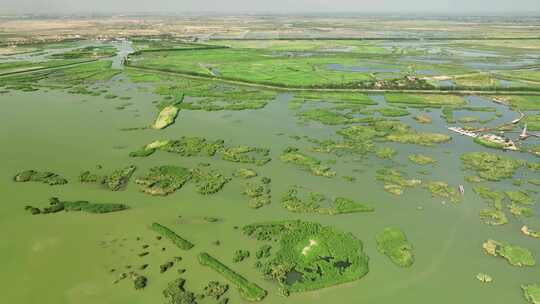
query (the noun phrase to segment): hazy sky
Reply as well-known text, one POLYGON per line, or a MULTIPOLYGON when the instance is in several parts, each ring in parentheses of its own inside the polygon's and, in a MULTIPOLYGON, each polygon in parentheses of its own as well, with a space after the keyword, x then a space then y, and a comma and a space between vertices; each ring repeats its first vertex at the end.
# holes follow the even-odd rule
POLYGON ((436 13, 501 13, 525 13, 538 14, 540 10, 540 0, 0 0, 0 14, 5 13, 57 13, 78 12, 82 13, 125 12, 146 12, 177 13, 202 12, 217 12, 228 13, 237 12, 258 13, 271 12, 278 13, 301 12, 346 12, 369 13, 404 13, 413 12, 436 13))

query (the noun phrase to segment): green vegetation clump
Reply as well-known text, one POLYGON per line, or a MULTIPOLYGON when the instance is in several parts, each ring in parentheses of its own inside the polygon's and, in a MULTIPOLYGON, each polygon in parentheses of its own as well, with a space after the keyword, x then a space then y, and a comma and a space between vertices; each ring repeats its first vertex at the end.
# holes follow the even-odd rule
POLYGON ((68 182, 65 178, 55 173, 46 171, 41 172, 33 170, 27 170, 16 174, 13 181, 20 182, 39 182, 44 183, 50 185, 62 185, 68 182))
POLYGON ((374 208, 365 205, 343 197, 338 197, 332 200, 323 194, 316 192, 309 192, 304 188, 294 185, 281 197, 281 203, 283 207, 292 212, 299 213, 317 213, 327 215, 336 215, 348 213, 365 212, 373 212, 374 208))
POLYGON ((452 107, 443 107, 441 112, 441 116, 447 123, 452 124, 450 123, 455 123, 456 121, 454 117, 454 108, 452 107))
POLYGON ((178 94, 171 100, 161 102, 158 106, 159 112, 158 116, 152 126, 153 129, 160 130, 165 128, 173 124, 174 124, 180 110, 180 106, 184 99, 184 94, 178 94))
POLYGON ((489 181, 498 181, 512 177, 516 170, 524 166, 526 162, 486 152, 469 152, 471 153, 466 153, 461 156, 461 160, 465 168, 475 171, 479 177, 489 181))
POLYGON ((485 253, 494 256, 499 256, 505 258, 511 265, 520 267, 527 266, 535 266, 535 260, 532 254, 528 249, 521 247, 495 241, 496 240, 488 239, 482 246, 485 253))
POLYGON ((414 117, 417 122, 423 124, 428 124, 432 122, 432 118, 429 115, 425 114, 421 113, 423 114, 418 114, 418 115, 414 117))
POLYGON ((449 187, 449 185, 445 182, 437 181, 428 182, 425 186, 431 193, 433 197, 438 197, 446 199, 453 203, 457 203, 460 202, 461 198, 460 194, 457 189, 449 187))
POLYGON ((380 108, 382 109, 377 109, 376 111, 385 117, 400 117, 407 116, 411 113, 406 110, 398 108, 380 108))
POLYGON ((407 144, 413 144, 425 146, 430 146, 447 142, 451 140, 451 137, 445 134, 424 132, 419 132, 407 125, 397 120, 375 119, 366 120, 367 126, 351 126, 338 131, 339 134, 352 141, 357 141, 364 142, 373 139, 383 140, 407 144))
POLYGON ((153 195, 159 195, 164 196, 174 192, 179 189, 193 177, 190 170, 186 168, 174 166, 160 166, 151 168, 149 172, 145 176, 139 177, 134 181, 141 186, 143 192, 153 195))
POLYGON ((168 304, 197 304, 197 300, 196 295, 192 292, 185 289, 185 279, 181 278, 178 278, 168 284, 167 287, 163 290, 163 294, 166 299, 168 304))
POLYGON ((473 142, 488 148, 503 150, 507 147, 505 144, 488 140, 484 138, 480 137, 475 137, 477 138, 474 138, 473 142))
POLYGON ((272 246, 267 244, 265 244, 258 248, 255 254, 256 258, 259 259, 267 258, 271 256, 271 252, 272 246))
POLYGON ((397 154, 396 150, 390 147, 382 147, 376 151, 376 156, 380 159, 393 159, 393 157, 397 154))
POLYGON ((531 131, 540 131, 540 114, 537 114, 533 115, 526 115, 522 123, 525 125, 527 125, 527 129, 531 131))
POLYGON ((186 137, 184 136, 177 140, 155 141, 145 146, 139 150, 130 153, 130 157, 145 157, 151 155, 157 150, 178 154, 185 157, 196 156, 213 156, 223 148, 224 142, 223 140, 219 140, 211 141, 201 137, 186 137))
POLYGON ((407 179, 404 177, 402 172, 396 169, 383 168, 378 170, 376 176, 377 180, 384 182, 384 190, 390 193, 396 195, 400 195, 404 193, 405 188, 412 188, 417 186, 421 184, 421 180, 417 179, 407 179))
POLYGON ((310 172, 314 175, 318 176, 331 177, 335 176, 336 172, 332 171, 330 167, 322 165, 321 161, 311 156, 309 156, 301 152, 297 148, 287 147, 283 152, 280 158, 283 162, 287 163, 291 163, 304 169, 310 172))
POLYGON ((225 160, 238 163, 245 163, 254 164, 260 166, 264 165, 272 160, 269 156, 270 150, 266 148, 261 148, 245 146, 238 146, 236 147, 230 147, 224 148, 223 152, 222 159, 225 160))
POLYGON ((533 304, 540 304, 540 284, 530 284, 528 285, 522 285, 521 288, 523 290, 523 294, 528 303, 533 304))
POLYGON ((147 285, 148 280, 147 277, 140 275, 136 275, 135 279, 133 280, 134 284, 134 288, 137 289, 142 289, 146 287, 147 285))
POLYGON ((199 168, 196 168, 191 170, 192 181, 196 183, 196 188, 198 193, 204 195, 213 194, 218 192, 232 179, 226 177, 216 170, 210 169, 207 170, 199 168))
POLYGON ((303 112, 298 113, 297 116, 301 119, 307 121, 316 121, 326 125, 340 125, 353 123, 354 121, 352 116, 348 114, 344 114, 334 111, 327 109, 320 108, 311 109, 303 112))
POLYGON ((124 189, 127 185, 131 177, 136 170, 136 166, 132 165, 116 170, 109 175, 100 176, 89 171, 85 171, 80 174, 79 180, 84 183, 98 183, 104 186, 112 191, 118 191, 124 189))
POLYGON ((86 201, 60 201, 57 197, 53 197, 49 199, 50 206, 41 209, 34 207, 30 206, 26 206, 25 209, 29 211, 34 215, 39 214, 44 214, 55 213, 63 211, 69 212, 74 211, 80 211, 90 213, 100 214, 105 213, 116 212, 125 210, 129 208, 128 206, 123 204, 109 203, 93 203, 86 201))
POLYGON ((246 183, 244 189, 243 194, 250 198, 249 205, 250 208, 257 209, 262 207, 271 203, 271 189, 270 187, 271 179, 266 177, 262 177, 259 182, 254 183, 250 182, 246 183))
POLYGON ((311 222, 293 221, 277 222, 261 223, 244 226, 243 230, 244 234, 260 241, 272 241, 278 243, 278 248, 270 258, 264 262, 260 268, 265 277, 278 282, 287 293, 292 292, 301 292, 319 289, 357 280, 368 274, 368 258, 363 251, 363 243, 350 233, 341 232, 334 228, 311 222))
POLYGON ((215 298, 213 299, 218 300, 225 294, 226 294, 229 288, 229 285, 225 284, 220 284, 220 282, 216 281, 210 281, 204 288, 204 295, 208 297, 215 298))
POLYGON ((412 162, 419 165, 426 165, 431 164, 433 165, 437 163, 438 162, 434 159, 428 156, 420 154, 412 154, 408 156, 408 159, 412 162))
POLYGON ((515 191, 506 191, 505 194, 511 202, 511 203, 508 207, 511 213, 515 216, 525 216, 529 217, 532 216, 532 210, 531 206, 535 204, 535 200, 526 192, 521 190, 515 191))
POLYGON ((490 283, 494 280, 493 279, 490 275, 483 273, 478 273, 476 276, 477 280, 478 280, 483 283, 490 283))
POLYGON ((505 197, 504 193, 500 191, 497 191, 488 187, 478 185, 473 188, 474 192, 484 199, 489 200, 491 209, 484 209, 480 211, 480 216, 486 224, 495 226, 507 224, 508 220, 506 215, 503 211, 503 201, 505 197))
POLYGON ((438 107, 442 105, 458 106, 463 105, 467 102, 461 97, 456 95, 445 95, 423 94, 417 94, 415 95, 411 94, 393 93, 385 94, 385 98, 388 103, 394 103, 412 105, 417 105, 429 107, 438 107))
POLYGON ((398 228, 394 227, 388 227, 383 230, 377 237, 377 248, 379 252, 389 257, 392 262, 397 265, 401 267, 410 267, 414 262, 414 257, 411 244, 407 239, 403 231, 398 228))
POLYGON ((250 251, 248 250, 238 249, 240 250, 236 250, 233 255, 233 262, 236 263, 242 262, 244 260, 250 257, 250 251))
POLYGON ((250 179, 255 177, 258 176, 257 172, 251 169, 245 168, 240 168, 236 170, 237 171, 233 174, 236 178, 237 177, 244 179, 250 179))
POLYGON ((174 244, 179 248, 183 250, 188 250, 195 246, 194 245, 194 244, 188 241, 181 237, 173 231, 166 227, 158 223, 153 223, 150 228, 157 233, 166 238, 167 238, 174 244))
POLYGON ((242 297, 250 301, 261 301, 267 295, 267 291, 263 289, 254 283, 249 281, 241 275, 234 271, 218 260, 208 254, 209 253, 204 252, 199 254, 198 259, 200 264, 204 266, 208 266, 225 277, 229 281, 237 287, 242 297))

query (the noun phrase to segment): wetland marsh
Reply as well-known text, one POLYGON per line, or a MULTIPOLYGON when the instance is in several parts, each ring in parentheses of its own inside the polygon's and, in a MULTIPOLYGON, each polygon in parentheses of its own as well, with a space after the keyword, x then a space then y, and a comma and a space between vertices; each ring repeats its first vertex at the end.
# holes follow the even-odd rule
POLYGON ((510 40, 415 40, 408 43, 393 39, 257 40, 216 39, 197 43, 166 37, 151 39, 136 37, 121 42, 85 40, 23 46, 8 60, 0 55, 0 144, 2 203, 0 207, 0 258, 5 262, 0 279, 5 303, 116 303, 331 303, 535 303, 538 299, 540 243, 539 167, 540 138, 536 136, 540 106, 540 45, 537 39, 510 40), (515 142, 516 151, 488 145, 455 131, 481 135, 496 135, 515 142), (525 124, 529 126, 529 137, 519 139, 525 124), (27 52, 47 52, 29 60, 27 52), (441 85, 440 81, 452 81, 452 86, 441 85))

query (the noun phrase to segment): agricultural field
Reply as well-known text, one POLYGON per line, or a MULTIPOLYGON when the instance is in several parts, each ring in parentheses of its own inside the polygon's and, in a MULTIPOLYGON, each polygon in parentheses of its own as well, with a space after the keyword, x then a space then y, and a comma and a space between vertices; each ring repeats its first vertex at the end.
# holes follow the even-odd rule
POLYGON ((0 51, 0 122, 1 164, 0 245, 2 302, 27 304, 162 303, 174 304, 279 303, 416 303, 538 303, 540 274, 540 161, 540 43, 527 28, 537 28, 535 21, 474 22, 464 31, 462 21, 423 20, 317 19, 294 17, 289 25, 270 17, 261 20, 209 17, 198 19, 149 19, 145 22, 111 21, 74 21, 83 37, 72 39, 44 39, 48 35, 35 29, 36 21, 19 21, 41 35, 29 43, 16 22, 2 23, 15 38, 4 38, 0 51), (410 29, 417 23, 431 30, 410 29))

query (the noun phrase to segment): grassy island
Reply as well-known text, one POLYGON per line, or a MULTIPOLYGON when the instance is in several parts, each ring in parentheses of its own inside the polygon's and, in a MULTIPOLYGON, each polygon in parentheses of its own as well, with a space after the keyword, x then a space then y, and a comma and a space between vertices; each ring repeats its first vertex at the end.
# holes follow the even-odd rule
POLYGON ((278 244, 277 250, 261 265, 260 269, 267 278, 278 282, 283 289, 285 295, 291 292, 300 292, 319 289, 360 279, 368 273, 368 258, 362 250, 362 242, 350 233, 345 233, 331 227, 321 225, 317 223, 297 221, 283 221, 279 222, 260 223, 244 226, 243 231, 245 235, 260 241, 272 241, 278 244))
POLYGON ((384 229, 384 231, 377 236, 377 248, 379 252, 389 257, 392 262, 397 265, 401 267, 410 267, 414 262, 413 249, 411 244, 407 239, 404 233, 398 228, 393 227, 389 227, 384 229))
POLYGON ((86 201, 60 201, 57 197, 53 197, 49 199, 49 207, 45 207, 40 209, 32 206, 27 206, 24 208, 34 215, 38 214, 42 214, 57 213, 63 211, 67 212, 78 211, 97 214, 114 212, 121 211, 125 210, 129 208, 127 205, 114 203, 93 203, 86 201))
POLYGON ((63 185, 69 182, 66 179, 59 175, 55 173, 46 171, 41 172, 33 170, 27 170, 19 173, 15 175, 14 180, 16 182, 39 182, 44 183, 50 185, 63 185))
POLYGON ((461 160, 465 168, 475 171, 478 175, 480 177, 489 181, 498 181, 512 177, 518 168, 525 166, 526 162, 495 154, 486 152, 473 152, 469 153, 466 153, 461 156, 461 160))
POLYGON ((527 249, 522 247, 511 245, 493 240, 489 238, 482 246, 486 254, 494 256, 499 256, 505 258, 511 265, 520 267, 527 266, 535 266, 535 260, 531 252, 527 249))
POLYGON ((153 223, 150 228, 162 236, 167 238, 179 248, 183 250, 187 250, 191 249, 195 245, 181 237, 173 231, 166 227, 158 223, 153 223))
POLYGON ((301 152, 296 148, 288 147, 290 148, 285 149, 281 155, 281 160, 286 163, 291 163, 295 165, 312 173, 313 175, 327 177, 333 177, 336 173, 329 167, 321 164, 321 161, 311 156, 305 154, 301 152))
POLYGON ((356 202, 350 199, 342 197, 338 197, 334 199, 330 199, 325 195, 321 193, 309 191, 302 187, 294 185, 281 197, 281 203, 283 207, 292 212, 299 213, 317 213, 327 215, 336 215, 348 213, 367 212, 373 212, 375 209, 364 204, 356 202))
POLYGON ((79 178, 80 182, 85 183, 97 183, 102 185, 112 191, 116 191, 124 189, 127 185, 136 168, 133 164, 124 168, 113 171, 110 175, 101 175, 95 174, 89 171, 84 171, 80 174, 79 178))
POLYGON ((530 284, 528 285, 522 285, 521 287, 523 291, 523 294, 528 303, 533 304, 540 304, 540 284, 530 284))
POLYGON ((247 300, 252 301, 260 301, 266 297, 267 291, 263 289, 256 284, 247 280, 247 279, 207 253, 205 252, 199 254, 198 258, 201 265, 210 267, 214 270, 219 273, 238 288, 241 296, 247 300))
POLYGON ((191 179, 192 175, 190 170, 183 167, 169 166, 152 167, 149 172, 144 176, 135 179, 135 182, 140 185, 143 192, 153 195, 159 195, 164 196, 174 192, 175 191, 180 188, 191 179))

